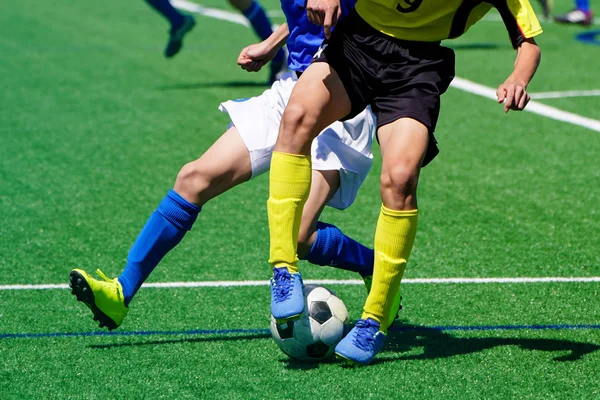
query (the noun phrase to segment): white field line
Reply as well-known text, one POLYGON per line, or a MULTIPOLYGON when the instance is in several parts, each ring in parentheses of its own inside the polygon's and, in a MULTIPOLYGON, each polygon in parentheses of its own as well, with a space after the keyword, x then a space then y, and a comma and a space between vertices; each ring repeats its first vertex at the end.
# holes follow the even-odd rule
POLYGON ((171 3, 174 7, 190 12, 199 14, 204 16, 211 17, 216 19, 223 20, 242 25, 249 27, 250 25, 246 18, 242 14, 238 12, 234 13, 229 11, 205 7, 195 3, 184 0, 172 0, 171 3))
MULTIPOLYGON (((202 6, 196 3, 183 0, 172 0, 171 2, 174 7, 190 12, 218 19, 225 20, 246 26, 250 26, 245 18, 238 12, 234 12, 210 8, 202 6)), ((491 22, 503 22, 501 16, 497 13, 489 13, 482 19, 491 22)), ((283 17, 285 16, 281 10, 270 10, 266 13, 272 17, 283 17)), ((600 24, 600 18, 597 17, 592 20, 595 25, 600 24)), ((542 20, 542 24, 554 23, 554 21, 550 19, 551 20, 542 20)))
MULTIPOLYGON (((584 127, 595 131, 600 132, 600 121, 584 117, 533 101, 530 102, 525 110, 540 115, 556 120, 584 127)), ((240 14, 227 11, 209 8, 184 0, 172 0, 173 5, 184 10, 219 19, 243 25, 248 26, 247 20, 240 14)), ((496 100, 495 89, 467 80, 463 78, 456 77, 451 85, 454 88, 491 99, 496 100)))
POLYGON ((578 97, 591 97, 600 96, 600 89, 596 89, 592 90, 578 90, 564 91, 546 92, 530 93, 531 99, 551 99, 555 98, 578 97))
MULTIPOLYGON (((595 131, 600 132, 600 121, 568 112, 531 100, 524 110, 556 120, 584 127, 595 131)), ((497 100, 495 89, 461 78, 455 77, 451 85, 454 88, 494 100, 497 100)))
MULTIPOLYGON (((540 283, 585 283, 600 282, 600 277, 519 277, 515 278, 505 277, 500 277, 496 278, 407 278, 402 280, 403 284, 517 284, 540 283)), ((149 283, 143 284, 142 288, 194 288, 217 287, 238 287, 267 286, 269 281, 198 281, 194 282, 171 282, 149 283)), ((14 284, 12 285, 0 285, 0 290, 33 290, 56 289, 68 289, 68 284, 38 284, 24 285, 14 284)), ((305 284, 330 285, 363 285, 363 280, 305 280, 305 284)))
MULTIPOLYGON (((503 22, 503 21, 500 15, 496 12, 492 12, 484 16, 483 20, 493 22, 503 22)), ((551 24, 557 23, 552 19, 548 19, 540 18, 540 21, 542 25, 551 24)), ((600 23, 600 18, 598 17, 597 17, 592 20, 593 25, 599 25, 600 23)))

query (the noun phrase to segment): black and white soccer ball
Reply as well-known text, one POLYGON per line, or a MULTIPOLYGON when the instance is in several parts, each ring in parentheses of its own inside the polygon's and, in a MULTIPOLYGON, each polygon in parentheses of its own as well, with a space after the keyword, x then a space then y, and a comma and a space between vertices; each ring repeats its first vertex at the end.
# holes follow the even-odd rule
POLYGON ((304 297, 306 302, 304 311, 299 319, 280 324, 271 316, 270 330, 274 340, 283 352, 291 358, 302 361, 321 361, 333 355, 337 343, 343 338, 348 320, 348 311, 342 300, 331 291, 321 286, 313 285, 304 285, 304 297))

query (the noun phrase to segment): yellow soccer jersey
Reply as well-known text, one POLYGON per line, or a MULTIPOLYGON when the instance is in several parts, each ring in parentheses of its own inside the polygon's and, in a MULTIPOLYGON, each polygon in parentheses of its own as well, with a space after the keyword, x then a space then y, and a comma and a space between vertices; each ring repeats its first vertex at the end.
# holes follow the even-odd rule
POLYGON ((430 42, 459 37, 478 21, 494 6, 501 15, 510 37, 512 43, 515 48, 526 39, 533 37, 542 33, 542 29, 536 16, 528 0, 379 0, 358 0, 356 6, 357 13, 373 27, 383 33, 396 38, 405 40, 430 42))

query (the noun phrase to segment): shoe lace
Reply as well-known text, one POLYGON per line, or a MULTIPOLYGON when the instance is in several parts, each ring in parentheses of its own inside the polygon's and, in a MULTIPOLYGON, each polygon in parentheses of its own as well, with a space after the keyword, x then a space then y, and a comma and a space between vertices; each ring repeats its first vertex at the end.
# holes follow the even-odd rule
MULTIPOLYGON (((122 288, 120 284, 115 284, 117 285, 111 285, 111 286, 116 293, 117 296, 120 301, 124 301, 123 296, 122 288)), ((118 282, 116 278, 115 279, 111 279, 106 276, 100 269, 97 269, 96 272, 104 281, 109 283, 118 282)))
POLYGON ((376 324, 371 321, 359 319, 355 326, 355 333, 353 339, 353 343, 364 351, 369 351, 373 348, 373 343, 375 340, 375 336, 379 328, 376 324))
POLYGON ((275 268, 274 272, 272 289, 274 296, 275 302, 280 302, 288 299, 291 295, 293 291, 293 283, 294 279, 292 275, 284 268, 275 268))
POLYGON ((112 282, 113 280, 109 278, 99 269, 97 269, 96 272, 104 281, 108 282, 112 282))

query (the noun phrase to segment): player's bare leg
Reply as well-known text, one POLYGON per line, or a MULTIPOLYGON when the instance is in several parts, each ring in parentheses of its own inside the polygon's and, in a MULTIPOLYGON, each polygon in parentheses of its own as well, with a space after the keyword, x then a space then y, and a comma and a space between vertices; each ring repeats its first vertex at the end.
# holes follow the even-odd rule
POLYGON ((309 252, 311 247, 315 241, 317 234, 317 226, 319 218, 328 201, 332 198, 339 188, 340 182, 339 171, 335 170, 321 171, 313 170, 311 184, 310 193, 303 210, 298 240, 298 255, 300 259, 304 259, 309 252))
POLYGON ((312 64, 302 75, 295 86, 282 118, 278 138, 274 150, 278 152, 309 156, 311 143, 318 134, 329 125, 347 115, 350 111, 351 104, 343 85, 337 74, 328 64, 320 62, 312 64))
POLYGON ((269 262, 273 269, 274 275, 271 281, 271 312, 275 319, 282 320, 294 319, 301 315, 304 309, 304 301, 302 291, 302 278, 297 266, 297 246, 303 208, 308 198, 311 185, 311 143, 318 133, 332 123, 350 112, 350 102, 343 86, 336 73, 326 63, 315 63, 308 67, 296 84, 282 118, 279 133, 271 163, 270 186, 270 196, 267 204, 271 242, 269 262))
POLYGON ((398 310, 399 287, 414 240, 417 226, 417 200, 416 196, 420 167, 428 145, 428 129, 421 122, 408 118, 402 118, 380 128, 378 133, 382 154, 382 171, 380 181, 380 189, 383 202, 375 234, 375 255, 373 285, 365 304, 363 314, 353 330, 336 346, 336 354, 352 363, 363 365, 369 364, 377 353, 383 348, 386 333, 398 310))
POLYGON ((170 191, 150 218, 130 251, 127 266, 119 278, 109 279, 99 270, 97 271, 103 280, 97 280, 81 269, 75 269, 70 272, 70 285, 75 296, 91 309, 94 320, 99 322, 100 327, 106 326, 110 330, 117 328, 127 315, 129 303, 143 282, 166 253, 178 244, 195 220, 201 206, 211 199, 239 184, 248 180, 251 175, 251 162, 247 149, 236 130, 233 126, 226 132, 198 159, 184 166, 177 176, 174 190, 170 191))
POLYGON ((228 190, 250 179, 252 174, 251 160, 246 146, 234 126, 229 129, 198 159, 187 164, 181 169, 176 179, 174 190, 185 199, 191 203, 200 206, 228 190))
POLYGON ((367 293, 370 291, 373 272, 373 250, 365 246, 344 234, 339 228, 334 225, 319 221, 321 213, 326 205, 336 194, 340 187, 340 172, 336 170, 313 170, 310 194, 303 210, 298 241, 298 257, 313 264, 323 266, 330 266, 340 269, 358 273, 365 282, 367 293))

